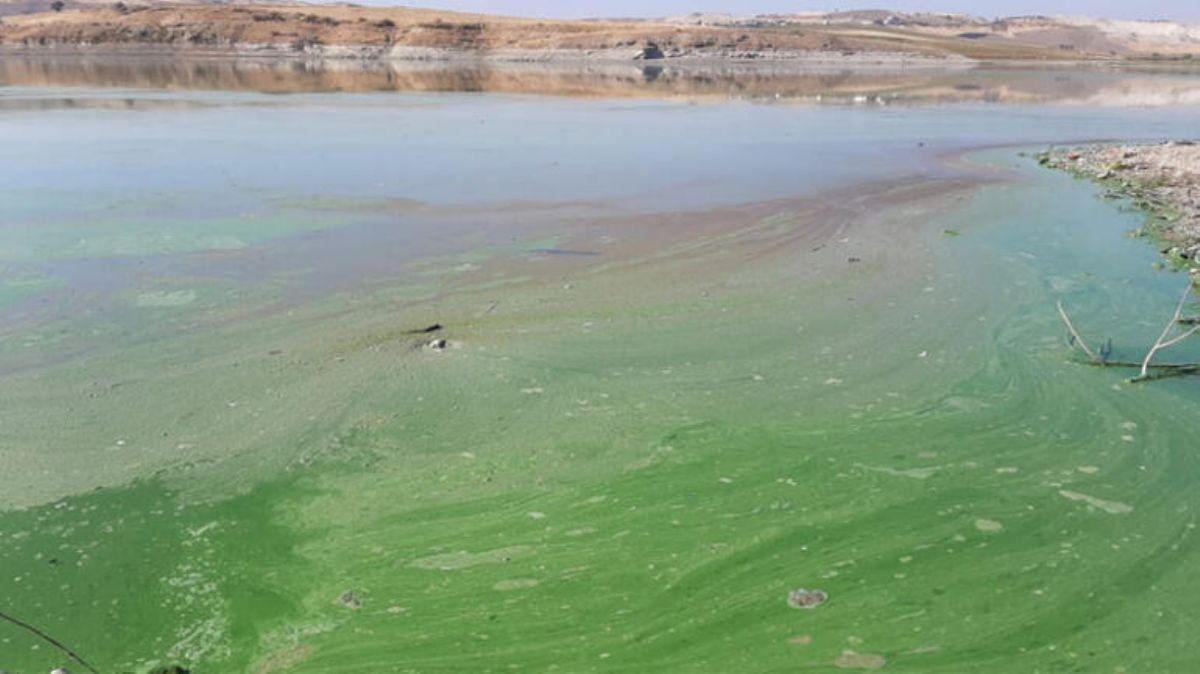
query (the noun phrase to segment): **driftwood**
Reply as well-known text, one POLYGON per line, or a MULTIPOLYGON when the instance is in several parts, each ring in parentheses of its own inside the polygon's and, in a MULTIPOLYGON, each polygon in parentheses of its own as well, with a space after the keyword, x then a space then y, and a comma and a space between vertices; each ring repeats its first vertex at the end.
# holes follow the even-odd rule
POLYGON ((1069 344, 1087 355, 1091 364, 1101 367, 1111 367, 1137 369, 1140 373, 1131 381, 1142 381, 1187 375, 1200 374, 1200 363, 1153 363, 1154 358, 1162 351, 1178 344, 1200 332, 1200 317, 1184 317, 1183 312, 1193 292, 1193 287, 1190 279, 1172 317, 1143 359, 1139 362, 1112 360, 1112 340, 1108 341, 1098 349, 1093 348, 1078 331, 1061 301, 1057 303, 1058 312, 1068 331, 1069 344))

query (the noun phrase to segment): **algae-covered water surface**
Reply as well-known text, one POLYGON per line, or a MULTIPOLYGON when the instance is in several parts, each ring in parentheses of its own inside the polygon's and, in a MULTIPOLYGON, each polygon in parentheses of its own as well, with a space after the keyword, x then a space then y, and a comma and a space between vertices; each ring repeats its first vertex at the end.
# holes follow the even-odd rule
MULTIPOLYGON (((1153 340, 1182 289, 1183 275, 1155 270, 1155 248, 1127 235, 1144 217, 1029 158, 1046 144, 1109 138, 1174 138, 1200 133, 1197 109, 963 104, 903 107, 558 98, 466 93, 293 94, 9 85, 0 99, 0 612, 36 628, 104 674, 180 666, 195 672, 755 672, 873 670, 916 672, 1192 672, 1200 670, 1200 554, 1196 380, 1139 385, 1072 360, 1054 302, 1130 356, 1153 340)), ((28 629, 0 621, 0 671, 20 674, 86 666, 28 629)))

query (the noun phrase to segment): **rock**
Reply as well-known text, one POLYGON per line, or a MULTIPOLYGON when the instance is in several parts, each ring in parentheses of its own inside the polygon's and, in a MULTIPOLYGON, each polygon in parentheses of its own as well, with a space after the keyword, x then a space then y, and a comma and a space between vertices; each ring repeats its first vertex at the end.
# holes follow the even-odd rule
POLYGON ((447 340, 439 338, 431 341, 428 345, 428 349, 429 348, 436 351, 440 351, 446 349, 448 345, 447 340))
POLYGON ((71 674, 69 669, 64 668, 58 668, 51 670, 50 674, 71 674))
POLYGON ((171 666, 167 666, 161 667, 151 670, 150 674, 191 674, 189 669, 183 667, 178 665, 173 665, 171 666))
POLYGON ((654 42, 650 42, 645 45, 640 53, 634 58, 641 60, 657 60, 665 58, 665 55, 661 48, 654 42))
POLYGON ((829 596, 825 591, 817 589, 812 590, 801 588, 792 591, 788 597, 788 605, 793 608, 802 609, 812 609, 818 607, 827 602, 829 596))

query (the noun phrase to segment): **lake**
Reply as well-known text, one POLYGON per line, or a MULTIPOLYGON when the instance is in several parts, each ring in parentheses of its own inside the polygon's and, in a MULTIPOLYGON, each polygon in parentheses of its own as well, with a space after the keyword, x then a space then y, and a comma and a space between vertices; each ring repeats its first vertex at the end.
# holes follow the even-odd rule
MULTIPOLYGON (((1082 365, 1072 354, 1054 304, 1061 299, 1087 334, 1113 339, 1118 357, 1137 358, 1159 333, 1187 281, 1161 268, 1154 244, 1127 236, 1145 217, 1092 185, 1040 167, 1032 156, 1049 145, 1111 139, 1160 140, 1200 136, 1200 77, 1186 70, 844 70, 390 66, 2 57, 0 71, 0 610, 55 638, 101 672, 143 672, 174 664, 199 672, 653 671, 1184 672, 1198 669, 1200 602, 1195 378, 1131 385, 1121 372, 1082 365), (826 593, 815 609, 788 605, 799 588, 826 593)), ((30 632, 0 622, 0 671, 35 672, 81 665, 30 632)), ((1196 358, 1195 344, 1174 350, 1172 359, 1196 358)))

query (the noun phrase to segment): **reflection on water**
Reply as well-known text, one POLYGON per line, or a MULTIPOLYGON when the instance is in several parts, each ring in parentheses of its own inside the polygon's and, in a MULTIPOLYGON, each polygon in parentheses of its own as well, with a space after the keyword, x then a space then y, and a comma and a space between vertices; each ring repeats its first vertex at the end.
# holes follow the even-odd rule
MULTIPOLYGON (((232 90, 282 93, 407 91, 430 92, 484 92, 591 97, 649 97, 882 104, 953 102, 1038 103, 1109 105, 1172 105, 1200 103, 1200 81, 1194 68, 1150 68, 1076 67, 1070 68, 919 68, 810 66, 759 64, 662 65, 576 64, 571 65, 464 63, 438 63, 229 59, 189 59, 70 56, 8 56, 0 60, 0 86, 80 86, 122 88, 232 90)), ((39 103, 54 108, 62 101, 46 100, 39 103)))

